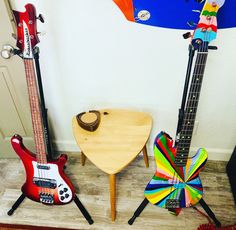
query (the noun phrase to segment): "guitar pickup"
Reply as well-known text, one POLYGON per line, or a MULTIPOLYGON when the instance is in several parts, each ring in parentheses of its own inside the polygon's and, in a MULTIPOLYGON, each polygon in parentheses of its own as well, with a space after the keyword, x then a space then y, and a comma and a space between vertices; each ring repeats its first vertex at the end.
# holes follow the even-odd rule
POLYGON ((37 168, 39 169, 46 170, 50 170, 50 166, 49 165, 37 164, 37 168))
POLYGON ((57 186, 56 180, 54 179, 40 178, 34 177, 33 179, 33 183, 39 187, 46 188, 55 189, 57 186))
POLYGON ((180 203, 178 199, 167 199, 166 201, 165 208, 169 209, 178 208, 180 207, 180 203))

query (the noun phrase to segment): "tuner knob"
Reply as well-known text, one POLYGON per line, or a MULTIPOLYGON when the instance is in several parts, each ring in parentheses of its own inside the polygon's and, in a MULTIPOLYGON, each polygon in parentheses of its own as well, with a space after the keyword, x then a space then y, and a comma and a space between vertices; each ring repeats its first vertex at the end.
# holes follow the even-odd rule
POLYGON ((189 27, 193 27, 197 25, 195 22, 191 21, 187 21, 187 23, 189 27))
POLYGON ((1 56, 5 59, 8 59, 14 55, 14 48, 10 45, 4 45, 1 52, 1 56))
POLYGON ((39 14, 37 18, 39 20, 43 23, 45 22, 44 18, 42 14, 39 14))
POLYGON ((183 38, 186 39, 190 38, 191 36, 191 32, 186 32, 188 33, 183 34, 183 38))
POLYGON ((43 36, 46 34, 46 31, 41 31, 43 32, 37 32, 38 35, 43 36))

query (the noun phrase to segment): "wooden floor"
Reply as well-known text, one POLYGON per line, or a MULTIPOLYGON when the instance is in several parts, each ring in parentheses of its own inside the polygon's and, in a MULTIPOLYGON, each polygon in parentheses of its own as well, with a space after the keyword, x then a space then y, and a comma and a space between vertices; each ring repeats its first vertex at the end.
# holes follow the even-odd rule
MULTIPOLYGON (((87 159, 85 167, 80 166, 80 154, 70 154, 69 160, 66 171, 76 188, 78 196, 93 218, 95 223, 90 226, 83 217, 79 210, 74 203, 63 206, 46 206, 26 199, 17 210, 10 218, 7 213, 11 206, 21 193, 20 189, 25 177, 24 169, 19 159, 0 159, 0 223, 31 225, 66 228, 77 229, 135 229, 181 230, 185 228, 187 230, 197 229, 200 224, 207 223, 207 219, 199 215, 193 208, 184 209, 178 217, 171 215, 165 210, 149 204, 138 219, 137 218, 133 226, 129 226, 127 222, 144 197, 143 192, 144 188, 155 172, 155 161, 150 157, 150 167, 145 169, 143 158, 140 156, 129 166, 117 176, 117 220, 112 224, 110 214, 109 191, 109 180, 108 176, 93 165, 87 159)), ((205 189, 204 199, 212 209, 223 225, 228 225, 236 223, 236 210, 225 170, 226 162, 220 162, 208 161, 207 166, 201 174, 201 178, 205 189)))

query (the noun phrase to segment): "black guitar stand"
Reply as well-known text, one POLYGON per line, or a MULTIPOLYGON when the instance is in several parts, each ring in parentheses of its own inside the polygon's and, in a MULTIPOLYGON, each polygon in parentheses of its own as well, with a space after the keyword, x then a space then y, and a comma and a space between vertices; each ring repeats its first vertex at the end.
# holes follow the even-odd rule
MULTIPOLYGON (((186 101, 189 85, 190 78, 193 60, 195 52, 195 49, 190 43, 189 48, 189 56, 187 68, 185 83, 183 93, 181 107, 179 110, 178 120, 177 129, 176 133, 175 146, 177 146, 179 141, 179 134, 182 128, 184 117, 184 112, 186 101)), ((221 224, 217 219, 212 211, 202 198, 199 202, 202 207, 208 215, 214 222, 217 228, 221 226, 221 224)), ((132 225, 137 217, 138 217, 147 205, 149 202, 146 197, 139 206, 134 213, 132 217, 128 222, 129 225, 132 225)), ((171 213, 177 214, 180 210, 178 209, 168 209, 171 213)), ((214 47, 210 46, 209 49, 216 49, 218 48, 214 47)))
MULTIPOLYGON (((92 218, 81 202, 77 196, 78 195, 75 195, 73 200, 77 206, 80 210, 83 215, 89 224, 92 225, 94 222, 92 218)), ((12 208, 6 213, 10 216, 13 215, 14 212, 24 200, 26 197, 24 193, 23 192, 13 205, 12 208)))
MULTIPOLYGON (((35 46, 34 51, 34 61, 36 69, 37 80, 41 107, 42 116, 44 132, 47 150, 47 156, 49 160, 53 160, 54 158, 53 157, 51 144, 50 140, 47 115, 47 110, 45 106, 45 102, 44 97, 43 88, 42 84, 40 67, 39 60, 39 48, 35 46)), ((92 218, 81 202, 76 194, 75 195, 73 201, 74 201, 77 207, 78 207, 85 218, 90 225, 94 223, 94 222, 92 218)), ((6 213, 10 216, 13 215, 14 211, 16 210, 26 197, 26 196, 23 192, 13 205, 11 209, 6 213)), ((14 50, 14 53, 19 55, 20 57, 20 53, 17 51, 19 50, 14 50)))
MULTIPOLYGON (((212 211, 202 198, 199 202, 202 207, 208 215, 214 222, 217 228, 221 227, 221 224, 212 211)), ((139 206, 134 213, 134 214, 130 220, 128 222, 129 225, 132 225, 135 220, 142 212, 149 202, 146 197, 139 206)))

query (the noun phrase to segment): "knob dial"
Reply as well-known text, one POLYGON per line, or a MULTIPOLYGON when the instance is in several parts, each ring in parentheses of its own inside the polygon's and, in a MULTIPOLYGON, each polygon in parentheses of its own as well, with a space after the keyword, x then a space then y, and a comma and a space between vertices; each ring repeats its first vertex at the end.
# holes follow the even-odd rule
POLYGON ((14 48, 10 45, 4 45, 1 52, 1 56, 5 59, 9 59, 10 57, 14 55, 14 48))

